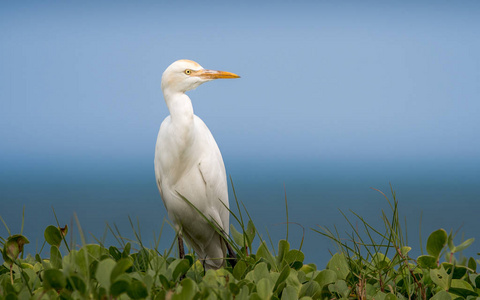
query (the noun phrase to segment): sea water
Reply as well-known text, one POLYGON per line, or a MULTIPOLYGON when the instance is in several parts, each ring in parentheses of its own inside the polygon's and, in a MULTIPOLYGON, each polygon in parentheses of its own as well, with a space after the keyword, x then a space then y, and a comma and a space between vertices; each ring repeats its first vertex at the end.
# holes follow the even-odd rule
MULTIPOLYGON (((385 196, 393 203, 392 190, 398 202, 402 228, 407 233, 408 245, 412 247, 411 257, 416 258, 425 248, 427 238, 430 233, 440 228, 457 233, 454 243, 459 244, 464 239, 473 238, 477 241, 463 254, 477 258, 480 251, 480 192, 478 164, 445 164, 430 162, 368 162, 363 163, 263 161, 226 162, 229 179, 230 208, 238 214, 232 183, 241 207, 244 204, 260 235, 267 243, 270 248, 276 248, 279 240, 287 238, 287 217, 286 202, 288 206, 288 238, 292 249, 302 247, 306 263, 315 263, 320 268, 324 268, 330 257, 338 249, 333 242, 313 230, 323 231, 320 226, 335 230, 345 242, 355 229, 364 232, 363 224, 352 212, 356 213, 381 232, 386 232, 382 212, 392 221, 392 210, 385 196), (348 217, 350 225, 341 213, 348 217)), ((135 230, 140 235, 144 246, 153 248, 157 242, 160 253, 169 249, 174 241, 174 232, 167 221, 166 212, 157 189, 152 166, 147 165, 118 167, 98 164, 83 168, 81 172, 71 172, 69 166, 38 169, 30 172, 2 172, 0 180, 0 214, 13 234, 20 233, 22 222, 22 211, 25 206, 25 220, 23 234, 31 241, 25 248, 27 253, 36 253, 40 251, 44 242, 43 232, 47 225, 57 225, 54 211, 61 226, 69 225, 68 241, 81 246, 78 224, 74 217, 76 215, 87 242, 102 241, 107 247, 111 245, 121 247, 107 226, 127 239, 136 241, 135 230)), ((0 226, 0 237, 9 236, 4 226, 0 226)), ((48 257, 50 251, 47 247, 42 250, 41 257, 48 257)), ((240 231, 239 223, 231 216, 230 221, 240 231)), ((247 214, 242 210, 243 219, 248 220, 247 214)), ((258 248, 258 236, 254 245, 258 248)))

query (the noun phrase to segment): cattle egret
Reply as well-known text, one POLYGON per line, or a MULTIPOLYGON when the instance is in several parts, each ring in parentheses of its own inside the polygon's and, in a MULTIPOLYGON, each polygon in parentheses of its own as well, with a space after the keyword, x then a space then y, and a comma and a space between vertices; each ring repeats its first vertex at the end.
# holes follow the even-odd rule
POLYGON ((170 113, 161 124, 157 139, 155 154, 155 174, 158 187, 169 217, 174 224, 178 237, 180 258, 184 256, 182 236, 202 260, 206 269, 217 269, 223 266, 229 245, 204 217, 210 218, 212 224, 216 224, 228 235, 229 229, 228 192, 225 167, 220 151, 211 133, 203 121, 194 114, 191 100, 185 93, 208 81, 223 78, 239 78, 239 76, 230 72, 207 70, 201 67, 198 63, 188 60, 178 60, 170 65, 162 75, 161 86, 166 104, 170 113), (195 206, 198 211, 193 208, 185 199, 195 206))

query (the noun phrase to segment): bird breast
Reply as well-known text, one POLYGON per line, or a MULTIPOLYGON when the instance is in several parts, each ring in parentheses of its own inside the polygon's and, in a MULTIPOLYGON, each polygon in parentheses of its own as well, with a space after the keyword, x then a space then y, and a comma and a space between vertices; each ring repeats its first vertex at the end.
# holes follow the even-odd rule
MULTIPOLYGON (((226 191, 226 180, 224 164, 218 147, 210 132, 201 119, 195 115, 192 130, 187 130, 179 131, 171 121, 170 117, 167 117, 161 126, 157 141, 155 157, 155 168, 157 180, 162 197, 167 209, 170 213, 174 206, 179 206, 178 209, 182 209, 185 203, 178 195, 179 193, 195 205, 200 211, 205 206, 212 205, 211 201, 218 202, 218 199, 210 199, 209 195, 216 194, 215 190, 220 189, 224 186, 226 191), (215 179, 206 179, 207 176, 215 179), (202 170, 207 173, 203 175, 202 170), (180 205, 176 202, 183 202, 180 205)), ((221 198, 227 198, 229 195, 222 196, 221 198)))

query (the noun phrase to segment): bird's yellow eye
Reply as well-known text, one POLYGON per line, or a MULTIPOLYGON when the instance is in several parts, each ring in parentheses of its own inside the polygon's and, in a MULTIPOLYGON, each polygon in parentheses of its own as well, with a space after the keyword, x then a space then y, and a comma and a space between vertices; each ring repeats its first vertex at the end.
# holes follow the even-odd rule
POLYGON ((190 75, 192 71, 190 69, 186 69, 188 70, 185 70, 185 73, 186 75, 190 75))

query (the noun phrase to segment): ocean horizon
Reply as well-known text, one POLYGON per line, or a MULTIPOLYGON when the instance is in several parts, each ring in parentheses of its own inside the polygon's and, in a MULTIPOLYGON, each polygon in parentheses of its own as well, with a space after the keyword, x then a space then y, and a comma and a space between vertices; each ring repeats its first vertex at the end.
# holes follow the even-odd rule
MULTIPOLYGON (((355 227, 363 225, 350 211, 357 213, 376 228, 383 230, 382 209, 391 219, 391 210, 388 202, 379 190, 392 200, 392 188, 396 195, 402 223, 407 230, 408 245, 412 247, 411 257, 415 259, 420 253, 420 230, 423 248, 430 233, 440 228, 457 233, 454 243, 459 244, 462 239, 475 238, 476 242, 463 254, 478 258, 480 238, 480 217, 480 192, 478 188, 478 164, 453 162, 441 163, 433 161, 375 162, 354 163, 342 162, 275 161, 266 159, 254 161, 226 161, 227 171, 234 185, 237 199, 244 203, 261 236, 271 248, 270 239, 276 248, 278 241, 286 237, 286 214, 285 197, 287 198, 289 219, 289 240, 292 248, 299 248, 302 238, 305 263, 315 263, 320 270, 325 267, 332 253, 338 251, 333 243, 313 230, 321 230, 319 226, 337 230, 343 239, 353 232, 341 212, 345 213, 355 227)), ((111 233, 106 230, 108 224, 112 229, 116 226, 124 237, 136 240, 130 222, 139 227, 144 246, 153 248, 167 215, 156 186, 153 170, 146 162, 135 167, 133 163, 118 164, 105 162, 78 164, 74 167, 60 164, 41 167, 37 165, 28 170, 29 164, 4 169, 0 174, 0 215, 14 234, 20 233, 23 206, 25 210, 24 235, 31 241, 25 248, 26 253, 34 254, 41 249, 43 241, 43 230, 49 225, 56 225, 54 210, 61 226, 68 225, 75 244, 81 244, 78 227, 72 216, 77 215, 88 242, 104 241, 106 246, 120 246, 111 233)), ((161 253, 172 246, 174 230, 165 222, 158 248, 161 253)), ((230 208, 237 212, 232 186, 229 182, 230 208)), ((0 226, 0 236, 4 237, 8 235, 5 228, 0 226)), ((232 216, 229 222, 239 229, 238 225, 232 216)), ((48 249, 43 249, 43 255, 47 255, 48 249)), ((258 236, 253 244, 258 246, 258 236)))

